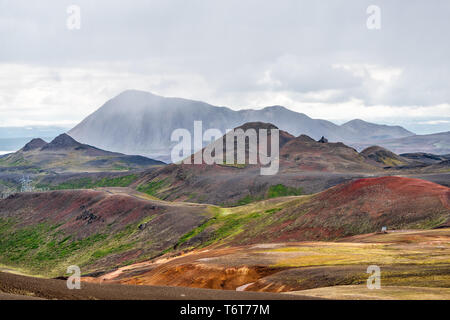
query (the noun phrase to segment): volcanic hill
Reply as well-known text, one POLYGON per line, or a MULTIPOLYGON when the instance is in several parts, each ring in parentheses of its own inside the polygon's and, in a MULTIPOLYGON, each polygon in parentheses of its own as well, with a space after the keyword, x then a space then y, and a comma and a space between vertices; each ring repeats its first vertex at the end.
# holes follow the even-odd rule
MULTIPOLYGON (((296 137, 280 129, 279 170, 277 174, 269 176, 261 176, 261 164, 250 165, 247 161, 251 150, 259 150, 259 139, 252 149, 250 140, 245 140, 246 164, 226 163, 225 149, 222 154, 223 163, 218 163, 210 165, 203 164, 172 164, 160 169, 145 173, 131 186, 158 198, 174 201, 187 201, 225 205, 231 205, 242 204, 266 198, 273 194, 273 188, 283 189, 279 195, 292 195, 317 193, 335 185, 358 178, 362 178, 376 175, 397 174, 401 167, 409 161, 387 150, 377 147, 372 147, 361 153, 343 143, 319 142, 305 135, 296 137), (391 168, 390 172, 384 168, 391 168)), ((273 129, 277 127, 270 123, 252 122, 235 129, 273 129)), ((211 143, 209 150, 220 150, 226 143, 221 144, 218 140, 211 143)), ((226 142, 233 133, 229 133, 221 139, 226 142)), ((270 135, 267 148, 270 155, 270 135)), ((236 139, 234 158, 236 159, 236 139)), ((189 157, 192 163, 195 156, 189 157)), ((430 164, 422 164, 426 167, 430 164)))
POLYGON ((29 167, 39 169, 51 170, 55 172, 74 172, 120 170, 127 170, 143 168, 155 165, 162 165, 162 162, 140 156, 134 156, 102 150, 92 146, 80 143, 75 140, 67 134, 61 134, 48 144, 43 139, 33 139, 17 152, 5 156, 0 159, 0 167, 29 167))

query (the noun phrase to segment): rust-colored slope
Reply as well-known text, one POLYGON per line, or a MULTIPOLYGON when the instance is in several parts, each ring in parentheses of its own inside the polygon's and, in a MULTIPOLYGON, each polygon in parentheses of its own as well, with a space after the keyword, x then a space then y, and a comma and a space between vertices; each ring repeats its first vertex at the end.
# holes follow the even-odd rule
POLYGON ((316 195, 307 202, 289 206, 269 217, 253 223, 247 227, 249 231, 241 234, 231 241, 235 243, 248 243, 307 240, 318 239, 332 239, 359 234, 380 231, 382 226, 386 226, 390 229, 409 228, 428 228, 444 226, 450 217, 450 189, 424 180, 398 177, 383 177, 362 179, 339 185, 316 195))

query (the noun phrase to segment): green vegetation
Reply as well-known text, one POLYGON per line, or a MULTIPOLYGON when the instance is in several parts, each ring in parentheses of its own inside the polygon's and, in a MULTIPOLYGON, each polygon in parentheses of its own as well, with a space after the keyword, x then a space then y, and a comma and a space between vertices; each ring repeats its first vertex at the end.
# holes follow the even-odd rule
POLYGON ((0 159, 0 166, 13 167, 19 166, 23 166, 30 165, 30 163, 21 156, 20 157, 16 156, 7 156, 9 157, 1 158, 0 159))
POLYGON ((234 206, 240 206, 249 204, 258 201, 272 198, 288 196, 298 196, 303 194, 303 188, 298 188, 286 186, 282 184, 278 184, 270 186, 264 196, 247 195, 239 200, 237 202, 234 206))
POLYGON ((239 200, 236 204, 238 206, 246 205, 259 200, 259 199, 250 195, 246 195, 245 197, 239 200))
POLYGON ((267 192, 266 198, 271 198, 287 196, 296 196, 301 195, 303 194, 303 190, 300 186, 300 188, 289 187, 282 184, 278 184, 276 185, 270 186, 267 192))
POLYGON ((50 225, 43 223, 18 229, 14 220, 10 219, 0 219, 0 259, 1 263, 24 268, 37 272, 48 271, 58 267, 58 262, 63 262, 70 257, 72 258, 81 252, 94 248, 97 243, 104 241, 108 236, 104 234, 97 234, 81 239, 75 239, 71 236, 65 236, 60 232, 56 231, 57 225, 50 225))
POLYGON ((409 226, 413 229, 431 229, 436 227, 440 225, 445 222, 448 218, 444 216, 437 216, 435 217, 430 217, 429 219, 418 222, 411 225, 409 226))
POLYGON ((226 167, 232 167, 242 169, 247 167, 247 164, 230 163, 229 163, 223 162, 225 163, 219 164, 218 165, 226 167))
POLYGON ((106 248, 107 249, 102 249, 95 251, 92 255, 93 258, 98 259, 102 258, 111 254, 123 252, 133 248, 134 243, 128 243, 126 244, 122 244, 118 246, 106 248))
POLYGON ((84 271, 89 270, 87 266, 106 256, 117 254, 133 249, 138 244, 134 234, 139 231, 138 226, 152 220, 154 216, 149 216, 136 223, 129 224, 119 232, 111 235, 107 229, 83 238, 79 238, 74 235, 69 235, 57 229, 60 225, 51 225, 44 223, 23 227, 14 219, 0 219, 0 264, 18 268, 32 274, 37 274, 49 276, 63 275, 68 265, 75 264, 81 267, 85 266, 84 271))
POLYGON ((139 178, 137 176, 136 174, 129 175, 111 178, 104 178, 97 180, 93 180, 88 177, 79 179, 69 180, 58 185, 46 185, 38 184, 36 188, 48 188, 51 190, 81 189, 89 189, 101 187, 127 187, 139 178))
MULTIPOLYGON (((8 190, 13 191, 17 191, 19 189, 19 185, 11 182, 0 179, 0 186, 2 186, 8 190)), ((0 189, 1 191, 1 187, 0 189)))
POLYGON ((192 230, 181 237, 178 242, 176 246, 178 246, 182 244, 201 233, 209 226, 214 224, 216 220, 216 218, 212 218, 198 227, 192 230))
POLYGON ((156 196, 157 193, 167 185, 167 180, 165 179, 161 179, 163 180, 155 180, 151 181, 148 183, 147 184, 138 186, 137 191, 139 191, 147 194, 152 196, 156 196))
POLYGON ((283 198, 260 201, 245 205, 228 208, 224 208, 213 206, 210 207, 212 218, 205 222, 201 225, 182 236, 175 247, 182 245, 191 239, 201 234, 202 242, 199 246, 204 247, 213 244, 221 243, 226 240, 228 241, 239 235, 239 241, 257 237, 266 231, 268 226, 276 222, 281 223, 290 218, 288 213, 276 218, 273 216, 285 208, 307 202, 311 199, 311 196, 303 196, 296 198, 283 198))
POLYGON ((127 171, 131 170, 131 168, 125 165, 119 164, 114 164, 114 167, 113 165, 112 170, 119 171, 127 171))
POLYGON ((387 157, 383 157, 379 159, 384 165, 393 167, 406 164, 404 163, 406 162, 393 158, 387 157))
POLYGON ((268 217, 273 213, 278 211, 281 209, 266 210, 262 212, 256 211, 234 211, 229 212, 228 209, 219 209, 214 211, 216 215, 201 225, 182 236, 179 240, 176 246, 179 246, 202 233, 207 232, 207 240, 201 243, 202 247, 215 243, 221 242, 228 238, 236 235, 247 229, 249 224, 258 222, 262 218, 268 217))

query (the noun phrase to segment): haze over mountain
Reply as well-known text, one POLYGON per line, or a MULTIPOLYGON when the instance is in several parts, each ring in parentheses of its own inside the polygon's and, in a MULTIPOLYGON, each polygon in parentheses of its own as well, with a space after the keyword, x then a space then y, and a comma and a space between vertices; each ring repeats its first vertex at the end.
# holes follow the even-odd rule
POLYGON ((388 139, 402 138, 415 134, 401 127, 372 124, 361 120, 353 120, 340 126, 325 120, 313 119, 302 113, 298 113, 281 106, 272 106, 257 110, 246 110, 234 111, 225 107, 217 107, 203 102, 177 98, 168 98, 159 96, 143 91, 130 90, 122 93, 110 100, 72 129, 68 133, 78 141, 108 150, 148 156, 155 159, 168 160, 172 144, 170 140, 172 132, 178 128, 183 128, 193 132, 193 122, 200 119, 203 123, 203 129, 216 128, 222 131, 237 127, 247 122, 259 121, 272 123, 278 127, 296 136, 305 134, 315 139, 325 136, 330 142, 343 142, 348 144, 359 143, 373 143, 388 139))
MULTIPOLYGON (((423 135, 416 135, 400 138, 384 140, 379 142, 379 145, 384 147, 394 152, 399 154, 404 153, 414 153, 418 152, 425 153, 429 153, 441 155, 445 155, 450 153, 450 131, 438 133, 423 135)), ((363 147, 367 147, 370 145, 366 143, 364 144, 358 144, 354 147, 360 148, 363 147)))

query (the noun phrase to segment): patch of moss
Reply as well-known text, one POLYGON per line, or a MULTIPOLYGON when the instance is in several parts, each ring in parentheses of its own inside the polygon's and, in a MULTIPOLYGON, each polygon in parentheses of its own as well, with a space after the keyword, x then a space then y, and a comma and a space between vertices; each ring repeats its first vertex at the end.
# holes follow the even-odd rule
POLYGON ((238 206, 240 206, 252 203, 253 202, 257 201, 257 199, 250 195, 246 195, 246 196, 240 199, 236 204, 238 206))
POLYGON ((271 198, 287 196, 296 196, 301 195, 303 194, 303 190, 301 187, 297 188, 286 186, 282 184, 278 184, 276 185, 270 186, 267 192, 266 198, 271 198))
POLYGON ((154 196, 156 195, 158 191, 165 187, 167 179, 161 179, 161 180, 157 180, 151 181, 148 183, 147 184, 138 186, 137 191, 139 191, 145 193, 149 195, 154 196))
POLYGON ((300 186, 300 188, 289 187, 282 184, 278 184, 276 185, 270 186, 264 196, 255 196, 249 194, 237 201, 233 206, 241 206, 249 204, 258 201, 266 199, 281 197, 288 196, 298 196, 303 194, 303 190, 300 186))
POLYGON ((127 244, 122 244, 120 245, 107 248, 98 250, 93 253, 92 256, 93 258, 98 259, 102 258, 111 254, 119 253, 124 252, 128 250, 133 248, 134 243, 125 243, 127 244))
POLYGON ((112 235, 106 233, 98 233, 82 238, 76 238, 72 235, 68 235, 58 229, 59 225, 51 225, 43 223, 24 227, 13 219, 0 219, 0 264, 24 270, 29 274, 36 274, 48 276, 63 275, 68 265, 75 264, 83 268, 102 258, 132 249, 136 246, 136 239, 133 235, 141 230, 137 227, 143 223, 148 223, 155 216, 149 216, 136 223, 129 224, 122 230, 112 235))
POLYGON ((440 216, 436 217, 432 217, 426 220, 424 220, 418 223, 412 224, 409 227, 413 229, 431 229, 437 227, 445 222, 448 218, 449 217, 443 216, 440 216))

